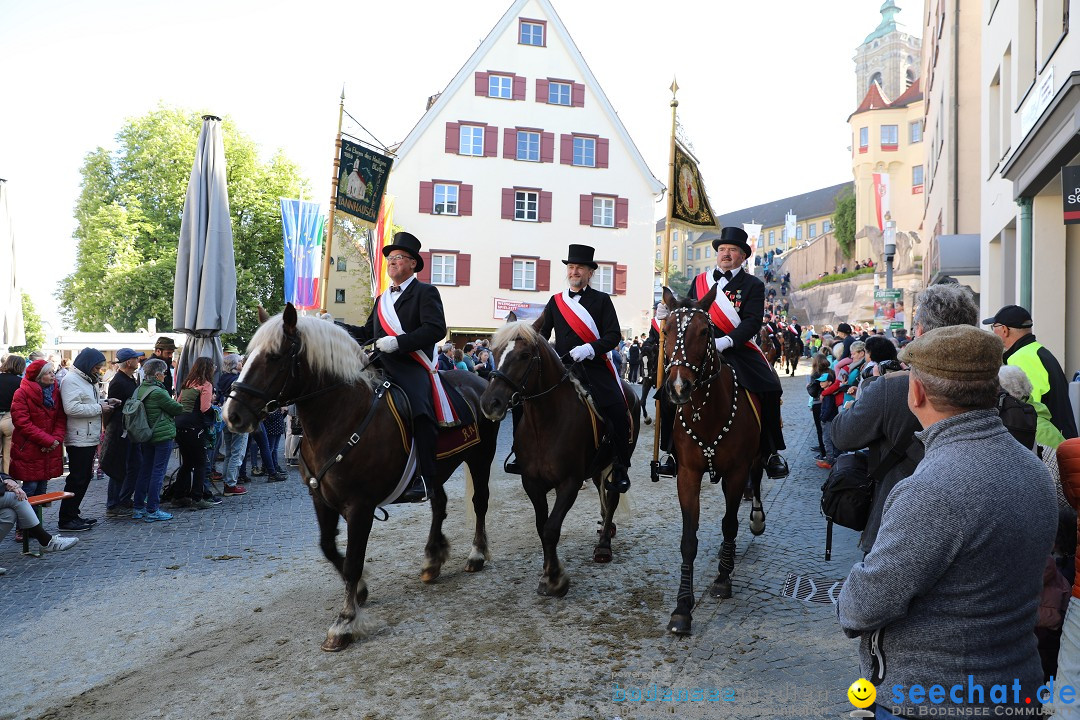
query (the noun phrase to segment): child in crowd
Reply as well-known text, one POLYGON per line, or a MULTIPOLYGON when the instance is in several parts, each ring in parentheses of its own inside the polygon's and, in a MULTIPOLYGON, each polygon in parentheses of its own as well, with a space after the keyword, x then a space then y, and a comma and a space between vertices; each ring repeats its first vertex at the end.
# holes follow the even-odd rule
POLYGON ((838 399, 842 400, 843 396, 838 394, 840 383, 834 371, 830 369, 816 377, 821 388, 821 404, 820 415, 825 453, 825 459, 816 461, 818 466, 824 469, 831 469, 837 455, 837 451, 831 437, 831 424, 838 414, 838 399))

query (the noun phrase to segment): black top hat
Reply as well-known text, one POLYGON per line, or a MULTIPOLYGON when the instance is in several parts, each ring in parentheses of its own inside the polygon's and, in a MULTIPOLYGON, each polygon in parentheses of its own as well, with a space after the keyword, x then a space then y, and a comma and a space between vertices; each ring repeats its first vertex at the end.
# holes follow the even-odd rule
POLYGON ((413 234, 403 231, 396 233, 393 237, 393 243, 383 247, 382 251, 383 257, 388 257, 392 251, 397 250, 403 251, 416 260, 416 266, 414 272, 418 274, 424 269, 424 260, 420 254, 421 242, 413 234))
POLYGON ((983 325, 998 324, 1013 328, 1024 329, 1031 328, 1033 324, 1032 318, 1029 312, 1025 308, 1015 305, 1008 305, 1001 308, 993 317, 982 320, 983 325))
POLYGON ((572 263, 588 266, 594 270, 598 267, 597 263, 593 260, 595 250, 591 246, 576 244, 570 244, 568 250, 568 258, 562 261, 564 265, 572 263))
POLYGON ((723 228, 718 239, 713 240, 712 245, 714 251, 721 245, 733 245, 740 248, 748 258, 752 254, 748 241, 748 235, 742 228, 730 226, 723 228))

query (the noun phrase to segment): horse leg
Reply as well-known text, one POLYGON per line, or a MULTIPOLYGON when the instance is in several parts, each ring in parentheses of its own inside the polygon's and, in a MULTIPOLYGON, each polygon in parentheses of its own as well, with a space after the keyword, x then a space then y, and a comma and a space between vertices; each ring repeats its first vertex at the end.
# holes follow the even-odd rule
POLYGON ((754 464, 750 471, 750 475, 754 485, 754 498, 750 514, 750 531, 755 536, 759 536, 765 532, 765 522, 766 518, 761 499, 761 481, 763 473, 763 466, 759 462, 754 464))
POLYGON ((695 479, 690 477, 688 469, 679 467, 677 485, 682 518, 682 535, 680 547, 682 560, 680 582, 678 590, 676 607, 671 616, 667 629, 676 635, 687 635, 691 634, 692 612, 694 602, 693 571, 698 545, 696 534, 698 528, 700 508, 700 475, 695 479))
POLYGON ((326 638, 321 647, 324 651, 335 652, 345 649, 362 630, 359 615, 360 606, 367 599, 368 589, 362 577, 368 539, 374 517, 374 508, 365 506, 351 506, 346 517, 348 536, 348 540, 342 574, 345 580, 346 588, 344 603, 337 617, 328 630, 326 638))
POLYGON ((651 384, 647 378, 642 378, 641 383, 642 392, 641 397, 641 407, 643 415, 644 424, 648 425, 652 423, 652 420, 649 415, 647 409, 647 403, 649 392, 651 388, 651 384))
POLYGON ((601 525, 598 542, 594 549, 593 560, 598 563, 608 563, 612 560, 611 539, 616 535, 616 527, 612 519, 619 502, 620 494, 603 486, 602 481, 602 475, 598 475, 593 479, 599 493, 601 502, 601 525))
POLYGON ((446 517, 447 497, 441 481, 433 484, 429 489, 432 512, 432 519, 428 538, 424 552, 424 560, 420 578, 423 583, 432 583, 440 576, 442 564, 449 558, 450 545, 442 531, 442 526, 446 517))
POLYGON ((336 538, 338 532, 339 512, 325 503, 318 493, 314 492, 311 495, 320 531, 319 545, 326 559, 332 563, 339 573, 343 573, 344 558, 337 547, 336 538))
MULTIPOLYGON (((730 576, 734 569, 736 543, 735 542, 739 526, 738 511, 740 503, 741 489, 734 485, 725 489, 726 509, 722 524, 723 540, 719 559, 717 576, 710 588, 710 593, 713 597, 722 599, 732 597, 732 586, 730 576)), ((750 472, 750 467, 741 467, 731 474, 731 478, 746 478, 749 482, 750 472)))
POLYGON ((566 514, 575 501, 580 485, 575 479, 560 483, 556 490, 556 500, 542 528, 541 535, 545 558, 544 571, 537 589, 538 594, 550 597, 564 597, 568 591, 569 580, 557 555, 557 546, 561 533, 561 527, 566 514))
POLYGON ((471 463, 466 464, 466 477, 467 483, 472 483, 473 489, 473 495, 472 499, 475 517, 475 526, 473 544, 464 569, 468 572, 476 572, 483 569, 485 562, 490 559, 490 554, 486 529, 486 515, 489 499, 489 479, 491 462, 489 458, 486 463, 482 461, 477 461, 475 470, 471 463))

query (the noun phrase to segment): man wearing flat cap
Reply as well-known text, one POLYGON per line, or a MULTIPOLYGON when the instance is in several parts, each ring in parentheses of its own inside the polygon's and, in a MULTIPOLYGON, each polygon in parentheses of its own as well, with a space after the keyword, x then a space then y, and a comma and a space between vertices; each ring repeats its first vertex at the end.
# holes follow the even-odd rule
POLYGON ((1015 305, 1007 305, 999 310, 993 317, 982 320, 983 325, 990 325, 992 330, 1003 342, 1005 350, 1003 358, 1006 364, 1020 367, 1032 382, 1031 400, 1044 403, 1050 413, 1052 422, 1066 439, 1077 437, 1077 430, 1068 392, 1068 381, 1059 363, 1049 350, 1037 342, 1032 330, 1033 322, 1030 313, 1022 307, 1015 305))
POLYGON ((939 327, 922 335, 900 352, 900 359, 911 366, 906 404, 924 429, 916 434, 926 451, 914 474, 898 483, 886 498, 881 526, 870 553, 852 568, 839 593, 837 611, 840 624, 847 637, 860 637, 861 674, 872 683, 892 689, 881 705, 908 718, 918 714, 925 697, 916 697, 914 687, 963 687, 963 693, 939 699, 990 714, 989 707, 1038 708, 1036 690, 1044 678, 1033 632, 1040 604, 1044 567, 1057 530, 1057 510, 1053 479, 1037 456, 1014 439, 1002 423, 996 406, 1002 342, 996 336, 968 325, 939 327), (991 691, 996 685, 1009 688, 1004 697, 991 691), (971 687, 985 688, 984 692, 968 694, 971 687))
MULTIPOLYGON (((721 291, 709 312, 712 322, 716 348, 733 368, 740 384, 760 398, 762 409, 761 453, 765 460, 765 469, 770 478, 782 478, 788 474, 787 464, 779 453, 786 447, 782 432, 780 406, 782 387, 776 374, 757 346, 755 340, 763 324, 765 305, 764 283, 741 268, 751 252, 746 231, 737 227, 725 227, 712 243, 718 267, 699 274, 691 284, 689 297, 696 300, 705 297, 715 284, 721 291)), ((662 403, 662 439, 670 443, 671 430, 674 420, 674 412, 662 403)), ((674 474, 676 469, 670 457, 658 468, 660 475, 674 474)))
MULTIPOLYGON (((375 339, 375 347, 380 353, 380 363, 389 376, 402 387, 409 399, 413 416, 414 437, 421 475, 430 483, 435 482, 436 466, 436 443, 439 424, 453 425, 452 409, 448 406, 435 365, 434 345, 446 336, 446 326, 441 296, 436 286, 418 281, 416 274, 424 268, 420 240, 408 232, 399 232, 382 251, 387 260, 387 271, 392 284, 378 297, 364 327, 342 324, 350 334, 362 344, 375 339), (433 398, 433 384, 442 393, 433 398)), ((425 498, 424 485, 416 478, 396 502, 415 502, 425 498)))

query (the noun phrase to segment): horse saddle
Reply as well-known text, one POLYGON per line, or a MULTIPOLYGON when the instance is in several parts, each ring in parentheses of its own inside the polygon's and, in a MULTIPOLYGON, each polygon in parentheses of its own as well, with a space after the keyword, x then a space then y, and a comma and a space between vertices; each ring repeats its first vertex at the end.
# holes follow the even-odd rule
MULTIPOLYGON (((442 459, 467 449, 480 441, 477 416, 473 409, 453 384, 444 378, 444 386, 460 423, 452 427, 439 427, 436 442, 436 459, 442 459)), ((412 441, 412 414, 407 395, 400 386, 392 383, 387 398, 388 405, 397 422, 405 452, 409 452, 412 441)))

